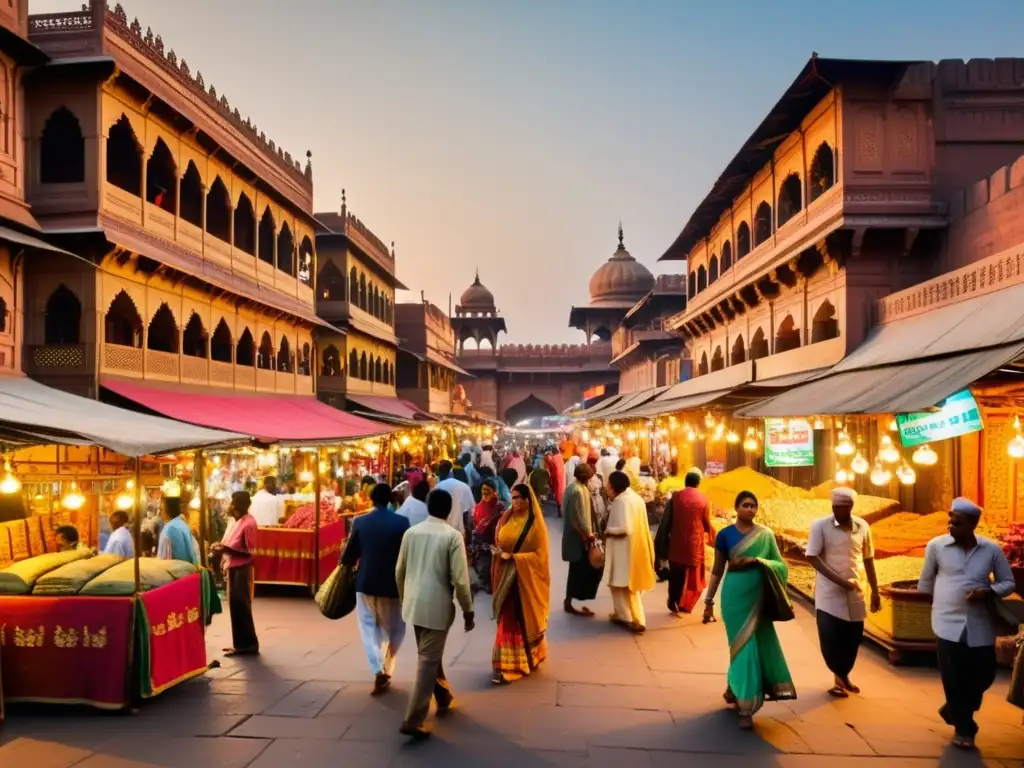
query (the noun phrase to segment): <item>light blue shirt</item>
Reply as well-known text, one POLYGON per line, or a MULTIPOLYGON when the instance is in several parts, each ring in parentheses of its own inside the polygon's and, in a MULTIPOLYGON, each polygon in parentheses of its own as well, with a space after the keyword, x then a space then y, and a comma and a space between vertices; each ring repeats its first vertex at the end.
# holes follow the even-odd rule
POLYGON ((429 513, 426 503, 412 496, 408 496, 397 511, 398 514, 407 518, 411 527, 420 523, 427 519, 429 513))
POLYGON ((121 526, 110 534, 103 550, 103 554, 112 554, 127 558, 134 557, 134 544, 132 534, 126 526, 121 526))
POLYGON ((1013 573, 1001 548, 993 541, 978 536, 975 547, 969 551, 958 545, 950 534, 931 539, 927 546, 924 564, 918 587, 919 591, 932 595, 932 630, 938 638, 952 642, 964 642, 971 647, 991 646, 995 644, 996 633, 990 609, 985 601, 968 603, 966 599, 967 593, 980 587, 990 587, 998 598, 1008 597, 1016 589, 1013 573), (994 581, 989 577, 994 574, 994 581))
POLYGON ((191 532, 187 523, 180 516, 173 519, 164 526, 160 534, 158 545, 158 558, 180 560, 198 566, 198 559, 191 532))

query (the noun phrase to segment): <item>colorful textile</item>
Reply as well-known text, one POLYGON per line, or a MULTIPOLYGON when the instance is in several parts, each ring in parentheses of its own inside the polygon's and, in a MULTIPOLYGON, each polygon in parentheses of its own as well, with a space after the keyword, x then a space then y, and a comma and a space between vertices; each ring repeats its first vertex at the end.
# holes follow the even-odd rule
POLYGON ((225 551, 224 559, 226 568, 238 567, 250 564, 258 547, 258 527, 256 519, 249 513, 236 520, 235 524, 227 529, 222 540, 223 545, 231 551, 225 551))
POLYGON ((770 593, 768 578, 786 584, 788 569, 778 549, 773 531, 758 525, 744 535, 731 525, 718 534, 721 541, 736 539, 728 552, 729 561, 734 562, 740 557, 756 558, 758 566, 738 570, 729 568, 722 585, 721 596, 722 613, 730 648, 730 663, 728 673, 729 689, 735 697, 741 714, 752 715, 761 708, 765 700, 796 699, 796 691, 773 624, 765 618, 763 610, 770 593), (731 529, 733 533, 722 536, 731 529))
POLYGON ((518 595, 514 595, 506 601, 497 619, 497 629, 495 642, 492 654, 492 666, 494 673, 506 682, 511 682, 527 676, 545 660, 547 655, 546 634, 527 642, 520 616, 521 610, 518 595))
POLYGON ((551 491, 553 493, 556 503, 561 507, 566 486, 566 472, 564 460, 560 454, 549 454, 545 456, 545 463, 549 474, 551 491))
POLYGON ((0 656, 0 676, 3 680, 4 697, 9 702, 27 702, 83 704, 106 709, 118 709, 129 705, 128 678, 134 604, 130 598, 93 598, 76 596, 72 597, 0 597, 0 614, 3 618, 3 650, 0 656))
POLYGON ((710 519, 710 503, 707 497, 696 488, 687 488, 674 494, 670 502, 670 510, 665 513, 671 516, 666 529, 668 536, 668 550, 665 557, 671 564, 679 566, 695 566, 704 564, 706 545, 713 541, 714 534, 710 519))
POLYGON ((26 519, 29 549, 31 556, 36 556, 46 554, 45 540, 44 536, 43 521, 40 516, 32 516, 26 519))
POLYGON ((321 583, 326 580, 337 564, 345 532, 345 521, 339 521, 319 528, 319 557, 314 558, 315 531, 278 528, 263 528, 258 530, 257 543, 254 553, 255 579, 259 583, 298 585, 313 587, 315 578, 321 583))
POLYGON ((205 673, 207 666, 203 612, 202 576, 197 572, 187 577, 141 595, 136 603, 136 645, 139 655, 140 671, 140 693, 145 698, 155 696, 179 683, 205 673))

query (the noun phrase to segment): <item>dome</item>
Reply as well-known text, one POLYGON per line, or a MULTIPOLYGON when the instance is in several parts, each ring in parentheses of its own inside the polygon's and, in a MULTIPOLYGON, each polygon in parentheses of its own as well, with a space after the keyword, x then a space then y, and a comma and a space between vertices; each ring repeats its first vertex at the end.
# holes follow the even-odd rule
POLYGON ((475 311, 495 311, 495 303, 493 295, 481 282, 478 271, 471 286, 460 296, 459 307, 464 310, 475 311))
POLYGON ((626 303, 634 303, 642 298, 654 288, 655 280, 651 272, 644 266, 636 261, 625 248, 623 242, 623 231, 620 223, 618 234, 620 243, 613 256, 594 273, 589 282, 590 305, 610 305, 626 303))

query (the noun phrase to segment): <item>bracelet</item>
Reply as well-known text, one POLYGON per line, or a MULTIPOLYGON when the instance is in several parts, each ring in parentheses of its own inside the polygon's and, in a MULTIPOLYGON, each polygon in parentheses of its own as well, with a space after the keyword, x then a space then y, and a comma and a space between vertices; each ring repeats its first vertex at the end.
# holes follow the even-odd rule
POLYGON ((704 602, 706 606, 714 606, 715 602, 714 598, 706 598, 704 602))

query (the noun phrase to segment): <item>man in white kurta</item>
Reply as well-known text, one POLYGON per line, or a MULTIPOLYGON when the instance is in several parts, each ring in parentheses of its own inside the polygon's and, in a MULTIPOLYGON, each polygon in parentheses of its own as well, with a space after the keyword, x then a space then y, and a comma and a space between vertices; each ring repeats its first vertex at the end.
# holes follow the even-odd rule
POLYGON ((646 621, 640 593, 652 589, 657 581, 654 566, 654 545, 647 519, 646 505, 640 496, 631 489, 628 476, 624 472, 616 471, 611 474, 609 481, 609 492, 613 499, 605 533, 606 541, 605 571, 612 596, 614 611, 610 619, 637 632, 645 631, 646 621))
POLYGON ((271 526, 278 525, 284 515, 284 498, 277 494, 277 479, 273 476, 266 476, 263 482, 263 487, 254 495, 249 512, 260 526, 271 526))

